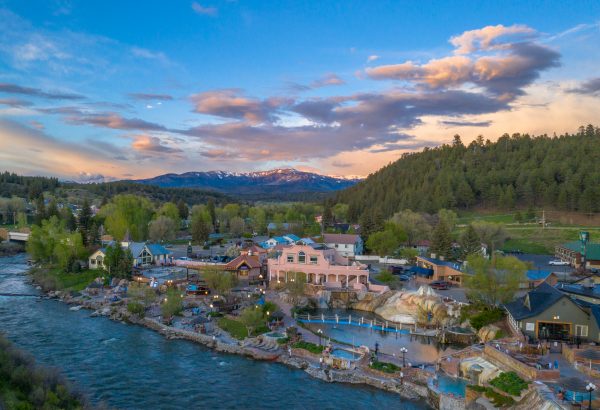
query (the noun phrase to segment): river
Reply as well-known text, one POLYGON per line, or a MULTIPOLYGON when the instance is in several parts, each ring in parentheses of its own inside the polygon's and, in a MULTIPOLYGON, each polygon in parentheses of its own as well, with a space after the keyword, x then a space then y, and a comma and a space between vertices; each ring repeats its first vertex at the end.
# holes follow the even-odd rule
MULTIPOLYGON (((90 318, 90 311, 70 311, 67 305, 57 301, 25 296, 0 296, 0 331, 20 347, 32 353, 41 364, 57 367, 87 395, 93 403, 103 403, 119 409, 192 409, 196 408, 293 409, 379 409, 383 408, 424 409, 429 407, 419 402, 407 402, 398 395, 367 387, 330 383, 311 378, 307 373, 278 364, 254 361, 240 356, 221 354, 191 342, 167 339, 151 330, 139 326, 127 325, 104 318, 90 318)), ((26 282, 26 254, 13 257, 0 258, 0 293, 36 294, 36 290, 26 282)))

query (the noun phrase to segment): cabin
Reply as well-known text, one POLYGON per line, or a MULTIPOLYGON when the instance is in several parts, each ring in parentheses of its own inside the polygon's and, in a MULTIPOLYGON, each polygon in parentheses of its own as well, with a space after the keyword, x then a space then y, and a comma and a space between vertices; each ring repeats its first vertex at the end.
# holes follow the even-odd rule
POLYGON ((440 259, 421 256, 417 256, 415 268, 413 271, 416 273, 417 281, 426 284, 436 281, 445 281, 458 286, 461 286, 465 274, 462 270, 462 264, 455 262, 447 261, 440 259))

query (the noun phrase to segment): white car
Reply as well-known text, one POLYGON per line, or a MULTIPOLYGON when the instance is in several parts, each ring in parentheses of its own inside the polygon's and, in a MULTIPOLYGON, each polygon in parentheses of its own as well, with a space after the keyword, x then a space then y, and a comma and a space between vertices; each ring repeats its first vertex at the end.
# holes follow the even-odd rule
POLYGON ((180 257, 178 258, 177 259, 177 260, 184 261, 192 261, 192 259, 188 257, 180 257))
POLYGON ((566 261, 560 260, 552 260, 548 262, 548 265, 561 266, 568 266, 570 263, 566 261))

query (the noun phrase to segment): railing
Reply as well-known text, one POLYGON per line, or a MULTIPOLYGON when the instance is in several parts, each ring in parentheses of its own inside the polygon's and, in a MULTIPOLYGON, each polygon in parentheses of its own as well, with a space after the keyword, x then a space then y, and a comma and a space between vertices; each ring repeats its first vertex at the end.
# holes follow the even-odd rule
POLYGON ((318 323, 340 325, 349 325, 361 327, 379 331, 403 334, 416 334, 416 332, 411 332, 411 328, 415 329, 415 325, 413 324, 390 323, 387 321, 379 321, 375 319, 365 319, 364 317, 348 315, 347 316, 333 315, 327 315, 323 314, 319 315, 302 314, 300 315, 295 315, 296 320, 302 323, 318 323))

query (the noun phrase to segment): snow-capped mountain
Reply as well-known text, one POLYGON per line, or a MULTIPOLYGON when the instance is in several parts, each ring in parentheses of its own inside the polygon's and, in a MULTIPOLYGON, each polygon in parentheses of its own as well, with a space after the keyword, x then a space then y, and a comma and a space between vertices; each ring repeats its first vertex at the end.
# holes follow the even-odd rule
POLYGON ((346 188, 355 184, 360 179, 348 179, 328 176, 291 169, 273 169, 275 170, 244 173, 239 173, 220 171, 194 172, 188 172, 181 174, 166 174, 147 179, 138 180, 134 182, 163 187, 174 187, 212 189, 226 193, 255 195, 312 192, 328 192, 346 188))

